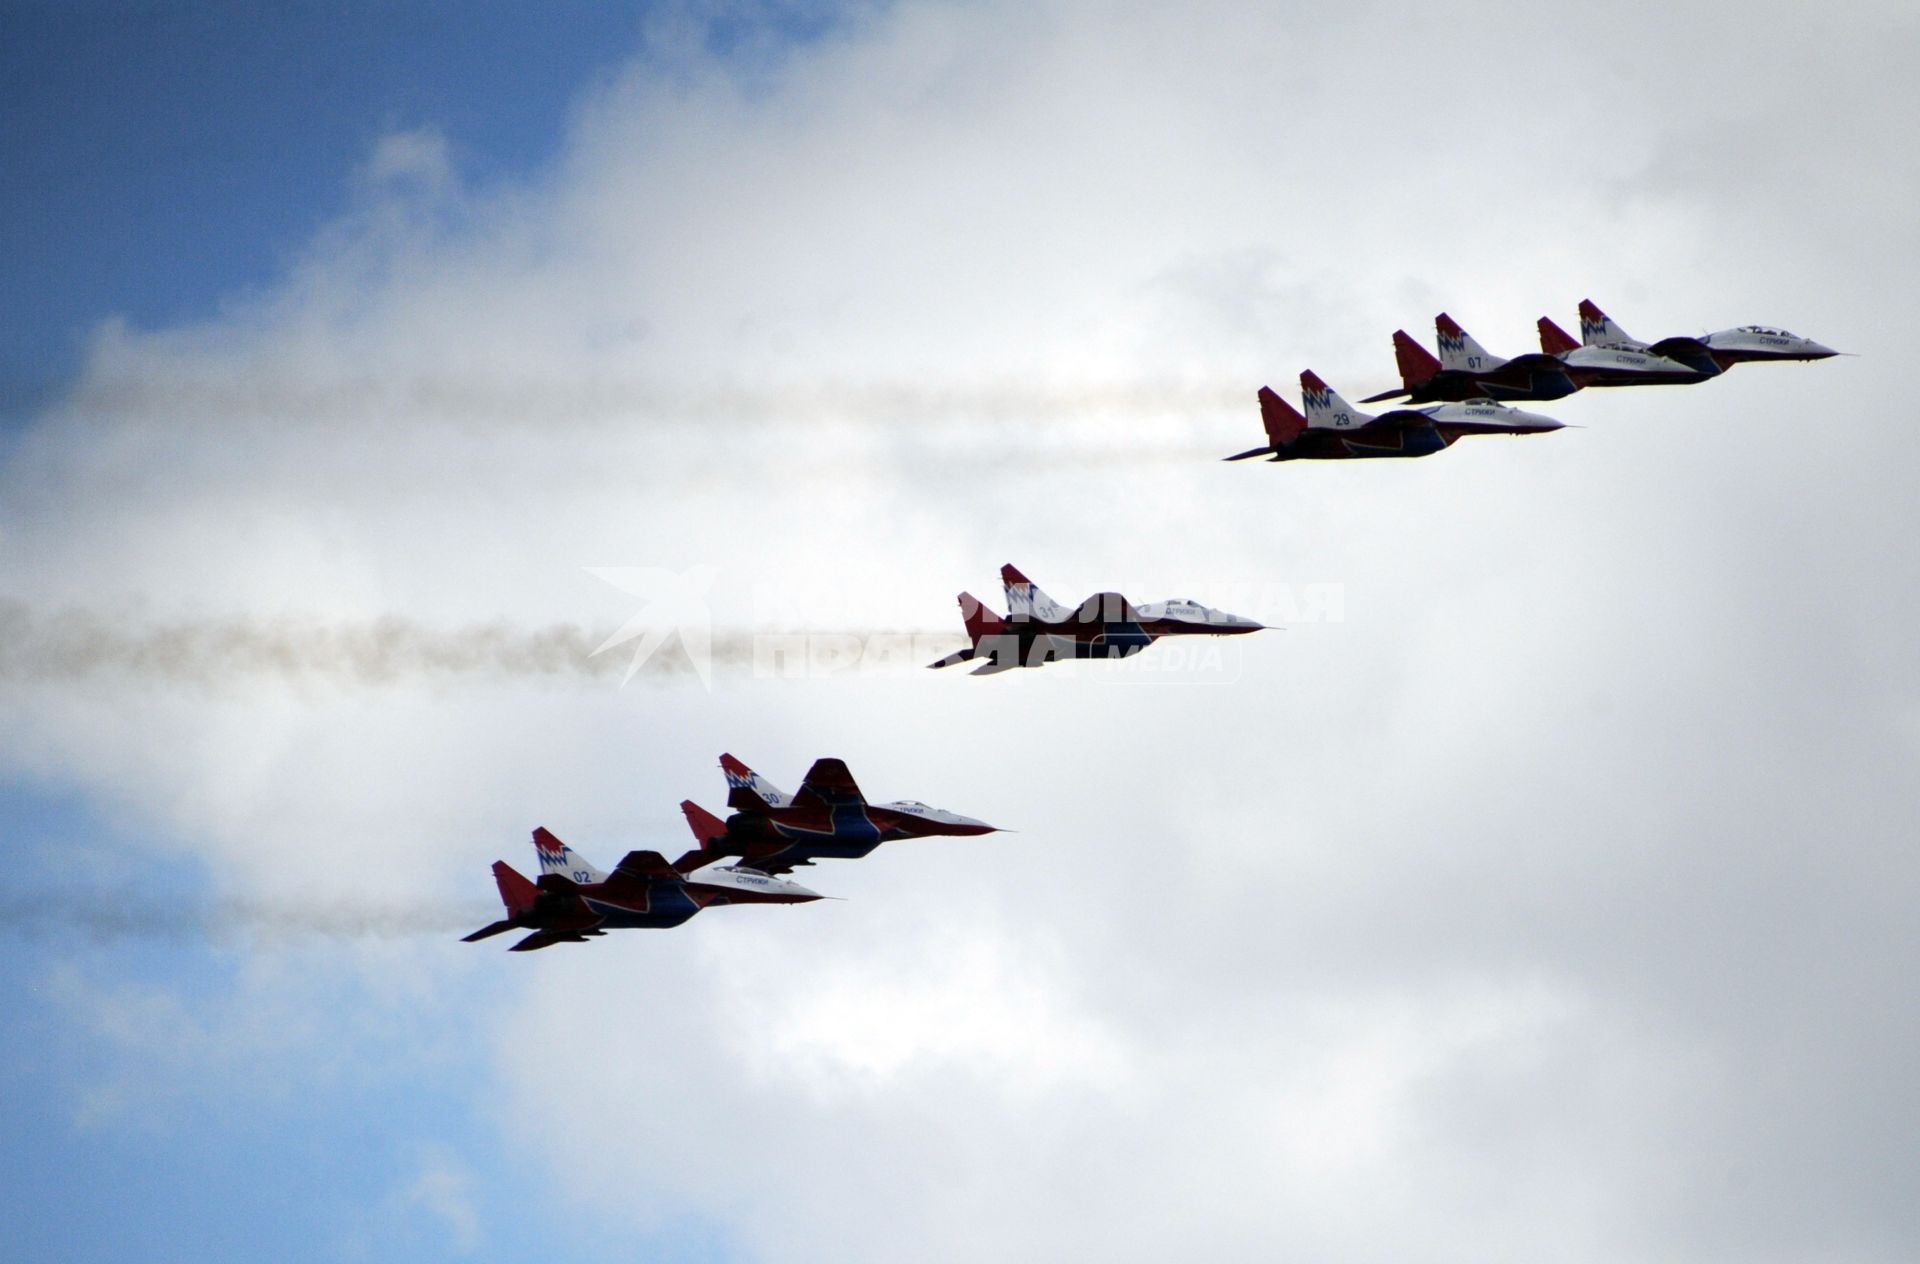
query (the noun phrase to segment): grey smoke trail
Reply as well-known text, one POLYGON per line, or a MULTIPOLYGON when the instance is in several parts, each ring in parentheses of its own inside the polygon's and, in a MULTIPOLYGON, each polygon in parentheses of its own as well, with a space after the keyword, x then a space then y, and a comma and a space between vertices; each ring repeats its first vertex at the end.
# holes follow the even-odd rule
POLYGON ((788 429, 835 426, 920 430, 930 426, 998 426, 1178 418, 1250 406, 1251 391, 1214 382, 1145 381, 1062 385, 996 380, 967 383, 809 383, 749 387, 721 384, 678 386, 592 374, 434 377, 383 373, 308 377, 268 372, 183 373, 163 366, 150 366, 137 378, 87 381, 60 409, 76 417, 146 419, 173 427, 255 420, 276 425, 415 422, 493 428, 618 425, 711 427, 719 423, 788 429))
MULTIPOLYGON (((370 687, 449 678, 623 680, 629 671, 650 678, 685 677, 698 670, 690 651, 677 637, 669 639, 634 669, 631 646, 617 646, 596 654, 606 635, 570 623, 530 629, 497 622, 438 629, 401 617, 330 623, 308 618, 223 618, 132 627, 90 611, 69 609, 42 616, 18 601, 0 600, 0 680, 57 681, 112 674, 207 685, 259 677, 370 687)), ((716 677, 745 672, 778 676, 833 674, 895 665, 925 651, 929 662, 959 644, 951 634, 877 631, 789 633, 716 631, 709 631, 703 652, 716 677)))
POLYGON ((37 940, 83 936, 99 941, 138 940, 190 943, 246 935, 258 938, 388 939, 465 933, 498 916, 497 905, 440 903, 388 904, 330 901, 309 904, 248 899, 156 899, 151 891, 113 889, 96 892, 65 890, 0 895, 0 932, 37 940))

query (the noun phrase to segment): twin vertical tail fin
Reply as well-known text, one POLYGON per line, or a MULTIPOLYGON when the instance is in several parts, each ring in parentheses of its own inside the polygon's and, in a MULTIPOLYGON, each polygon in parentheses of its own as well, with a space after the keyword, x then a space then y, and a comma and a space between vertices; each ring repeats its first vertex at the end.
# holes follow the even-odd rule
POLYGON ((1442 370, 1443 364, 1403 330, 1396 330, 1393 336, 1397 364, 1405 389, 1410 391, 1429 381, 1442 370))
POLYGON ((605 874, 544 828, 534 830, 533 839, 539 861, 541 876, 556 874, 575 883, 586 885, 605 881, 605 874))
POLYGON ((1306 428, 1307 422, 1304 416, 1270 388, 1263 386, 1258 393, 1263 426, 1273 448, 1277 450, 1286 448, 1306 428))
POLYGON ((519 873, 504 861, 496 861, 492 868, 503 904, 510 915, 518 915, 531 907, 538 895, 538 889, 532 881, 519 873))
POLYGON ((1306 427, 1336 429, 1353 429, 1363 426, 1374 419, 1373 415, 1362 412, 1336 393, 1312 371, 1305 371, 1300 376, 1306 427))
POLYGON ((1465 331, 1444 311, 1435 318, 1440 362, 1445 369, 1467 372, 1486 372, 1507 362, 1504 358, 1492 355, 1465 331))
POLYGON ((1643 349, 1646 345, 1628 334, 1589 299, 1582 299, 1578 308, 1581 324, 1581 340, 1583 344, 1636 349, 1643 349))
POLYGON ((1014 566, 1008 563, 1001 570, 1004 591, 1009 607, 1009 619, 1029 618, 1048 623, 1065 622, 1071 613, 1042 591, 1014 566))
POLYGON ((1542 351, 1548 355, 1559 356, 1579 348, 1582 344, 1575 341, 1572 336, 1548 318, 1543 316, 1536 322, 1542 351))
POLYGON ((970 593, 963 592, 957 597, 969 643, 967 647, 927 665, 932 668, 941 668, 972 660, 979 655, 981 642, 985 638, 1001 635, 1006 631, 1006 621, 970 593))
POLYGON ((520 917, 532 908, 539 894, 535 884, 503 861, 496 861, 492 867, 499 893, 508 916, 463 937, 463 942, 476 942, 521 926, 520 917))
POLYGON ((1268 439, 1268 446, 1252 449, 1223 458, 1230 461, 1244 460, 1254 457, 1272 455, 1277 459, 1286 452, 1306 426, 1306 419, 1272 389, 1263 385, 1258 392, 1263 425, 1268 439))

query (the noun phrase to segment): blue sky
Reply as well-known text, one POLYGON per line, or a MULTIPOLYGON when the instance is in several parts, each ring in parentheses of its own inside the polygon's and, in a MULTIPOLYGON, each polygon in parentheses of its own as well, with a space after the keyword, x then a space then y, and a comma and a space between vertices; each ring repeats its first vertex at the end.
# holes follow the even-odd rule
MULTIPOLYGON (((430 125, 447 134, 463 178, 480 186, 523 179, 553 159, 574 99, 616 73, 637 51, 651 5, 590 0, 496 0, 478 5, 432 0, 261 5, 225 0, 183 5, 134 0, 23 0, 0 7, 0 169, 0 233, 8 243, 8 283, 0 297, 0 394, 10 423, 47 401, 77 369, 89 329, 110 316, 147 328, 205 319, 225 300, 271 284, 319 227, 341 213, 351 193, 350 175, 384 133, 430 125)), ((759 13, 748 7, 702 28, 705 46, 721 53, 745 45, 756 55, 819 33, 829 9, 791 4, 759 13)))
MULTIPOLYGON (((16 429, 72 382, 90 329, 110 317, 151 328, 208 320, 226 301, 273 285, 317 230, 349 204, 353 175, 381 134, 427 126, 445 133, 463 178, 478 188, 528 179, 554 158, 576 97, 609 79, 636 51, 649 6, 585 0, 438 3, 165 4, 118 0, 46 3, 0 5, 0 237, 8 241, 7 284, 0 287, 0 423, 16 429)), ((0 988, 12 999, 0 1125, 0 1210, 18 1260, 471 1258, 430 1216, 411 1206, 376 1214, 417 1165, 423 1136, 468 1162, 491 1253, 615 1260, 646 1253, 686 1260, 724 1259, 724 1236, 690 1216, 656 1240, 614 1233, 555 1204, 546 1172, 522 1163, 470 1105, 487 1096, 481 1057, 420 1074, 400 1051, 343 1037, 353 1071, 326 1072, 344 1049, 286 1050, 267 1071, 299 1091, 234 1101, 215 1079, 170 1100, 167 1116, 131 1125, 76 1123, 76 1103, 97 1083, 130 1073, 115 1053, 48 1000, 49 977, 77 961, 99 987, 163 986, 193 1006, 232 988, 241 957, 236 945, 184 940, 1 930, 0 988)), ((90 877, 159 906, 205 904, 207 872, 149 837, 130 843, 81 796, 17 778, 0 785, 15 880, 24 891, 79 892, 90 877), (76 841, 88 864, 73 872, 76 841)), ((708 46, 805 37, 818 23, 797 9, 774 21, 714 23, 708 46)))
POLYGON ((1811 24, 1786 0, 1743 7, 1740 27, 1650 1, 1569 41, 1559 14, 1496 0, 1470 22, 1432 6, 1254 6, 1218 0, 1115 18, 1072 0, 928 0, 836 7, 716 5, 31 5, 0 9, 5 439, 0 448, 0 796, 11 887, 1 966, 0 1212, 23 1259, 648 1258, 805 1264, 1006 1258, 1557 1259, 1904 1263, 1920 1252, 1911 1192, 1917 811, 1904 773, 1920 756, 1913 508, 1899 286, 1920 180, 1911 4, 1865 2, 1811 24), (486 868, 545 824, 597 863, 683 841, 682 797, 719 807, 724 749, 788 788, 815 757, 843 757, 873 798, 924 798, 1016 832, 895 847, 808 876, 832 900, 520 955, 456 940, 496 912, 486 868), (1581 393, 1543 408, 1569 428, 1405 461, 1270 465, 1218 461, 1258 440, 1254 390, 1313 368, 1351 399, 1392 384, 1391 330, 1426 336, 1441 309, 1504 351, 1586 296, 1643 338, 1758 321, 1861 354, 1816 364, 1742 366, 1706 385, 1581 393), (1049 670, 983 679, 907 665, 793 679, 722 661, 713 678, 610 674, 537 652, 552 630, 591 644, 634 612, 595 566, 707 576, 715 629, 939 629, 1010 560, 1059 598, 1188 595, 1289 626, 1235 643, 1233 673, 1049 670), (275 932, 286 907, 417 914, 416 934, 275 932), (506 646, 451 666, 382 637, 400 625, 430 644, 506 646), (84 930, 89 895, 147 913, 138 932, 84 930), (1286 614, 1301 583, 1338 590, 1338 618, 1286 614))

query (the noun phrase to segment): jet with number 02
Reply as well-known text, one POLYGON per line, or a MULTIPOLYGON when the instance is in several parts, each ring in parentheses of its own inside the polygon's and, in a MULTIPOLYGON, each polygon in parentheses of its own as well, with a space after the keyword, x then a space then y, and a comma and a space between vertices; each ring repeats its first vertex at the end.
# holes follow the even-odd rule
POLYGON ((1491 434, 1513 435, 1543 433, 1564 428, 1564 424, 1550 417, 1503 406, 1487 400, 1396 409, 1377 415, 1362 412, 1346 401, 1310 370, 1300 375, 1305 416, 1264 385, 1258 395, 1269 444, 1224 458, 1232 462, 1266 455, 1273 461, 1427 456, 1444 449, 1464 436, 1491 434))
POLYGON ((1264 624, 1181 599, 1135 605, 1116 592, 1097 593, 1072 610, 1058 604, 1009 563, 1001 571, 1009 613, 1003 618, 967 592, 957 598, 971 645, 928 665, 936 669, 972 660, 985 660, 971 674, 984 675, 1066 659, 1111 659, 1132 656, 1162 637, 1184 635, 1235 635, 1264 630, 1264 624))
POLYGON ((796 794, 788 795, 729 753, 719 759, 729 787, 728 804, 735 811, 724 821, 689 800, 680 805, 703 851, 743 857, 743 862, 761 873, 780 874, 822 858, 858 859, 867 855, 884 842, 916 837, 984 835, 1000 827, 912 800, 868 803, 843 760, 826 758, 814 761, 796 794))
POLYGON ((512 930, 532 931, 509 951, 532 951, 563 942, 583 942, 615 928, 675 928, 708 907, 730 904, 795 904, 827 898, 802 886, 748 866, 715 864, 728 853, 704 847, 686 853, 671 863, 656 851, 630 851, 611 874, 603 873, 542 827, 533 834, 541 875, 533 882, 503 861, 495 861, 492 872, 508 916, 462 938, 469 943, 512 930))

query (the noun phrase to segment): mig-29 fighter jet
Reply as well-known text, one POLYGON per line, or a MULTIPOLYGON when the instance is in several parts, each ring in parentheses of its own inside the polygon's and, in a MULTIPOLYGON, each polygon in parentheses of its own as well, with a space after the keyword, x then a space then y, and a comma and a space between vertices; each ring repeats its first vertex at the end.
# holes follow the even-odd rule
MULTIPOLYGON (((1644 349, 1573 344, 1569 337, 1558 351, 1542 352, 1562 366, 1564 372, 1577 388, 1686 383, 1699 380, 1697 370, 1644 349)), ((1489 353, 1444 312, 1435 321, 1442 366, 1448 369, 1477 372, 1511 363, 1489 353)))
MULTIPOLYGON (((1507 360, 1487 355, 1482 348, 1477 355, 1456 355, 1444 365, 1402 329, 1393 334, 1397 365, 1404 385, 1401 390, 1384 392, 1362 399, 1366 403, 1404 399, 1410 404, 1483 400, 1554 400, 1571 394, 1579 388, 1563 362, 1549 353, 1529 354, 1507 360)), ((1451 345, 1443 328, 1441 343, 1444 354, 1451 345)), ((1438 319, 1450 326, 1452 322, 1444 314, 1438 319)))
POLYGON ((730 754, 722 754, 720 763, 729 786, 728 805, 735 810, 725 822, 691 801, 682 801, 682 810, 704 853, 738 855, 757 873, 781 874, 820 858, 862 858, 886 841, 925 836, 982 835, 999 829, 984 822, 913 801, 868 803, 843 760, 820 758, 810 767, 797 793, 789 796, 730 754))
POLYGON ((533 931, 509 951, 532 951, 562 942, 581 942, 615 928, 668 928, 678 926, 708 906, 753 903, 801 903, 826 898, 799 885, 749 867, 713 864, 728 853, 703 848, 687 852, 671 863, 654 851, 631 851, 610 875, 598 870, 544 828, 533 831, 541 874, 535 883, 500 860, 492 868, 508 916, 462 938, 469 943, 515 929, 533 931))
POLYGON ((1103 659, 1130 657, 1161 637, 1176 635, 1233 635, 1263 630, 1263 624, 1182 599, 1135 605, 1116 592, 1095 594, 1072 611, 1058 604, 1010 564, 1001 571, 1009 612, 1003 619, 967 592, 957 598, 971 646, 928 665, 935 669, 977 659, 986 660, 970 674, 983 676, 1019 667, 1036 667, 1061 659, 1103 659))
POLYGON ((1564 424, 1552 418, 1507 407, 1485 400, 1396 409, 1377 415, 1360 412, 1310 371, 1300 374, 1305 416, 1266 386, 1257 393, 1270 445, 1225 457, 1231 462, 1266 455, 1272 460, 1418 457, 1442 450, 1463 436, 1481 434, 1530 434, 1562 429, 1564 424))
POLYGON ((1736 363, 1766 361, 1808 361, 1829 358, 1842 354, 1824 345, 1777 328, 1753 325, 1693 337, 1677 336, 1666 338, 1650 345, 1632 338, 1589 299, 1578 304, 1584 346, 1644 351, 1684 363, 1702 378, 1716 376, 1736 363))

